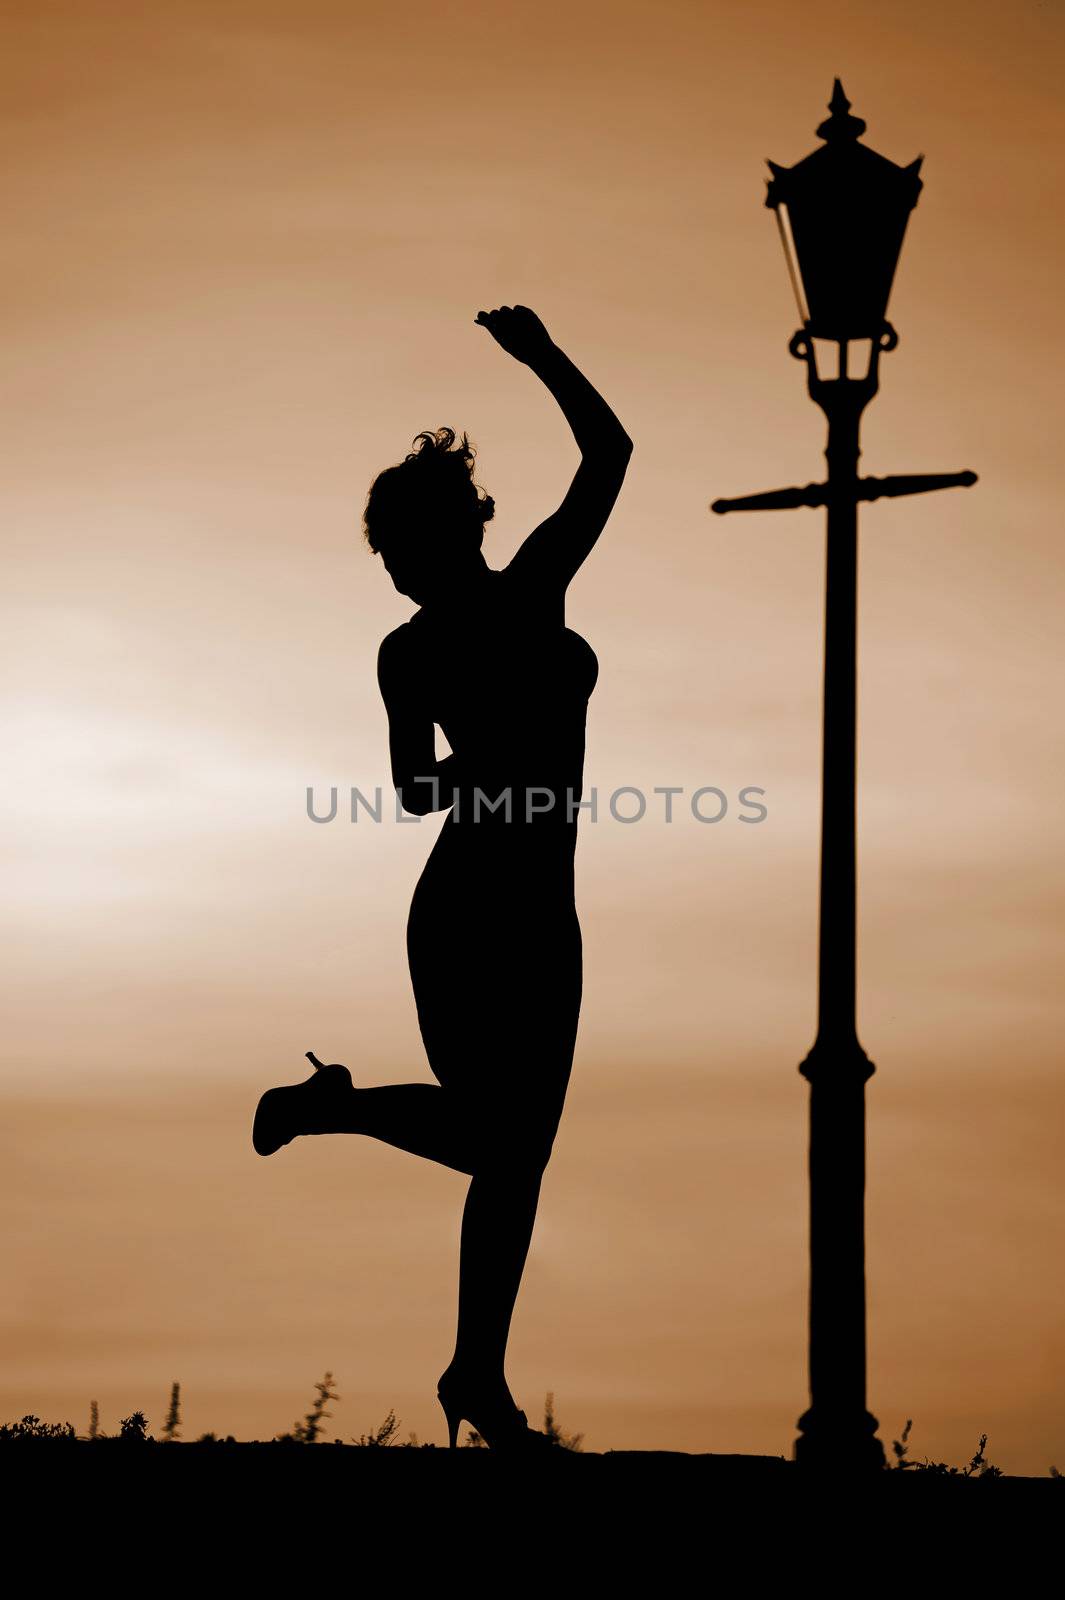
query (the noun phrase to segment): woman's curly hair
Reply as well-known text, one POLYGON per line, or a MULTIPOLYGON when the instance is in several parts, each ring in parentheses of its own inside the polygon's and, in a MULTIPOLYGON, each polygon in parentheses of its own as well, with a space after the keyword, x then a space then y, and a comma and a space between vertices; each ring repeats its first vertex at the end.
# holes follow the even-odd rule
POLYGON ((370 487, 363 516, 363 529, 370 549, 377 553, 382 535, 405 526, 414 528, 444 518, 453 525, 466 525, 480 537, 495 508, 494 500, 473 479, 475 450, 464 431, 458 444, 455 430, 443 426, 435 431, 423 431, 414 438, 413 448, 399 464, 382 470, 370 487))

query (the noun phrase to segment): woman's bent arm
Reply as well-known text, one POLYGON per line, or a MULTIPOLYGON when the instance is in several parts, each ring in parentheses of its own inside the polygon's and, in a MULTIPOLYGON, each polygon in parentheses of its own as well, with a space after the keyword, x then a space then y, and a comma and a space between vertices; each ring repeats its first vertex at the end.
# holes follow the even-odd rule
POLYGON ((539 318, 529 308, 518 306, 480 314, 478 318, 506 350, 533 370, 557 400, 583 456, 561 506, 529 535, 507 568, 549 589, 563 592, 597 540, 616 501, 633 448, 632 441, 612 409, 567 355, 551 340, 539 318))
POLYGON ((527 363, 553 395, 567 419, 582 455, 596 454, 626 458, 632 452, 632 442, 613 410, 562 349, 551 341, 536 352, 527 363))
POLYGON ((458 782, 457 761, 453 754, 439 761, 435 753, 435 725, 418 704, 401 647, 394 633, 382 642, 378 657, 378 680, 388 717, 390 758, 393 783, 404 810, 419 816, 450 808, 453 803, 453 792, 458 782))

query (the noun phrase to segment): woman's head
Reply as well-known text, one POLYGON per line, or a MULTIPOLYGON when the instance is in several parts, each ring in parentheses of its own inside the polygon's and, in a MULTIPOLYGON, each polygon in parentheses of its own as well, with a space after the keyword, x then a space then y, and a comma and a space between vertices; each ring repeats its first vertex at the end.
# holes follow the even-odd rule
POLYGON ((455 431, 447 427, 420 433, 403 461, 380 472, 370 488, 362 520, 369 549, 380 554, 398 591, 422 604, 453 585, 465 569, 479 562, 484 526, 494 515, 494 501, 472 479, 475 452, 464 432, 457 444, 455 431))

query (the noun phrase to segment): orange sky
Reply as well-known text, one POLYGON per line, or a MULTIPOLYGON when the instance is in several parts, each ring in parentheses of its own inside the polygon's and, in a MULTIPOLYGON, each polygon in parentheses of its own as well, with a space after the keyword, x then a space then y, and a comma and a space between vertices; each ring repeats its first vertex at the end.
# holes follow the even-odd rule
POLYGON ((572 587, 569 616, 601 658, 589 724, 587 784, 766 789, 767 821, 584 823, 577 861, 587 989, 573 1079, 515 1320, 509 1377, 532 1417, 547 1389, 589 1446, 790 1453, 805 1386, 807 1086, 796 1070, 814 1035, 823 517, 811 512, 714 519, 709 500, 821 476, 821 421, 785 348, 796 316, 764 191, 764 157, 791 164, 809 151, 836 73, 883 154, 926 164, 890 311, 902 338, 864 425, 867 472, 978 470, 978 488, 868 507, 861 556, 860 1018, 876 1073, 868 1087, 869 1400, 887 1442, 913 1417, 912 1453, 966 1460, 986 1430, 991 1458, 1014 1473, 1063 1468, 1062 839, 1060 450, 1062 13, 1054 4, 699 3, 301 4, 50 0, 5 16, 4 163, 6 860, 3 1215, 8 1218, 0 1413, 85 1421, 94 1396, 108 1428, 138 1405, 159 1425, 173 1378, 183 1382, 187 1428, 269 1438, 305 1410, 323 1370, 337 1374, 336 1436, 359 1435, 395 1406, 405 1429, 443 1440, 433 1383, 451 1353, 462 1177, 367 1140, 307 1140, 264 1162, 251 1152, 249 1119, 262 1088, 305 1076, 304 1049, 348 1063, 361 1083, 427 1080, 402 945, 410 892, 439 823, 313 826, 304 789, 388 784, 385 722, 374 675, 378 640, 411 611, 357 537, 367 485, 425 427, 467 428, 498 510, 485 549, 497 566, 566 490, 577 451, 548 394, 472 324, 478 308, 526 302, 612 403, 637 446, 608 532, 572 587))

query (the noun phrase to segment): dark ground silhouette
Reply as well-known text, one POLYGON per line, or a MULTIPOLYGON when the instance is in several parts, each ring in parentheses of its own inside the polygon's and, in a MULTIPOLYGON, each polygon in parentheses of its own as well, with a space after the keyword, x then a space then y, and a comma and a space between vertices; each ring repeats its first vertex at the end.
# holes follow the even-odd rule
POLYGON ((1008 1570, 1008 1593, 1036 1592, 1042 1565, 1057 1555, 1065 1479, 1054 1469, 1043 1479, 1007 1477, 990 1465, 983 1435, 971 1460, 957 1467, 912 1454, 909 1421, 893 1448, 893 1466, 874 1474, 856 1474, 845 1456, 825 1472, 779 1457, 645 1451, 590 1451, 558 1426, 549 1393, 543 1421, 555 1447, 518 1452, 439 1448, 403 1434, 393 1411, 367 1434, 335 1439, 342 1426, 330 1406, 341 1398, 326 1372, 307 1414, 268 1443, 207 1436, 181 1444, 179 1386, 175 1383, 159 1441, 141 1410, 122 1420, 117 1433, 100 1432, 99 1407, 91 1405, 88 1435, 34 1418, 0 1427, 0 1459, 9 1529, 9 1560, 27 1549, 53 1580, 66 1564, 80 1577, 98 1561, 120 1585, 124 1572, 144 1583, 130 1559, 145 1545, 153 1570, 164 1554, 190 1572, 193 1557, 206 1577, 232 1564, 243 1588, 259 1570, 275 1589, 281 1571, 349 1582, 353 1565, 361 1583, 406 1584, 421 1573, 438 1583, 441 1558, 451 1559, 492 1592, 510 1593, 515 1567, 534 1566, 540 1589, 571 1587, 576 1575, 652 1584, 654 1594, 676 1591, 681 1561, 715 1576, 730 1594, 762 1594, 769 1577, 792 1578, 797 1559, 822 1579, 839 1570, 842 1582, 828 1593, 956 1592, 977 1573, 987 1584, 997 1557, 1008 1570), (500 1575, 484 1563, 506 1556, 500 1575))
POLYGON ((212 1594, 220 1573, 232 1566, 238 1594, 261 1572, 273 1593, 282 1574, 297 1573, 302 1584, 327 1580, 406 1592, 415 1577, 437 1587, 445 1573, 483 1593, 566 1592, 587 1576, 593 1595, 608 1578, 618 1594, 678 1595, 708 1585, 727 1595, 761 1596, 772 1579, 785 1593, 809 1572, 827 1595, 984 1592, 1020 1595, 1041 1593, 1059 1556, 1064 1484, 1052 1479, 946 1477, 893 1470, 856 1477, 846 1462, 824 1474, 780 1458, 670 1453, 409 1449, 240 1443, 124 1444, 122 1442, 0 1446, 9 1537, 8 1571, 20 1554, 31 1553, 41 1588, 66 1571, 83 1583, 89 1570, 120 1593, 172 1571, 212 1594), (995 1583, 997 1562, 1011 1581, 995 1583))

